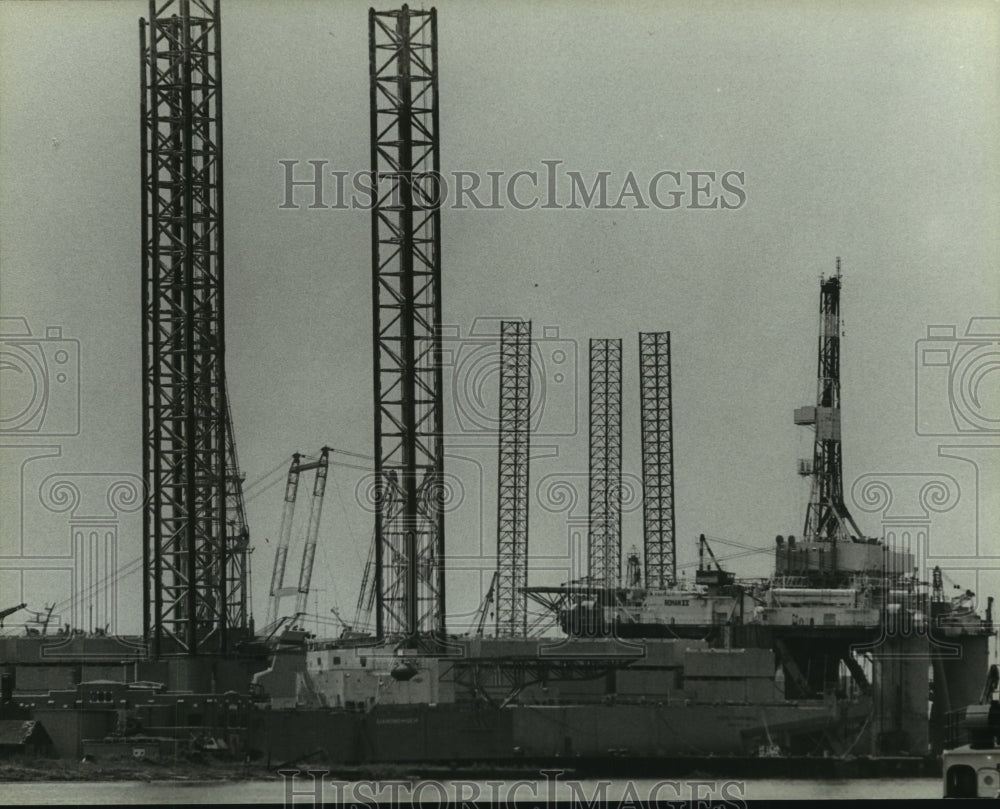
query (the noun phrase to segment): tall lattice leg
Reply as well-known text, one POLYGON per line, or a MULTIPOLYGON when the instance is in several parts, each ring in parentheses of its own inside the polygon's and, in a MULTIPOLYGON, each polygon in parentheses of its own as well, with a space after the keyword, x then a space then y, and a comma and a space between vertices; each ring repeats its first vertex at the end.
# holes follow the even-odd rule
POLYGON ((593 582, 599 586, 613 588, 619 585, 621 578, 621 477, 622 443, 621 437, 622 391, 621 339, 592 339, 590 343, 589 490, 589 511, 588 572, 593 582))
POLYGON ((227 588, 231 569, 227 541, 227 414, 224 366, 222 127, 219 8, 217 0, 161 0, 150 4, 149 21, 140 28, 142 63, 142 163, 143 459, 148 501, 144 511, 144 627, 154 655, 169 652, 195 654, 226 649, 230 616, 227 588))
POLYGON ((498 565, 496 613, 496 631, 498 636, 523 636, 527 634, 527 613, 525 589, 527 582, 529 461, 531 349, 531 323, 523 321, 501 321, 501 365, 500 369, 498 491, 498 565))
POLYGON ((376 475, 388 506, 376 512, 377 635, 413 638, 444 632, 443 410, 442 406, 440 258, 440 204, 434 183, 439 171, 436 13, 403 7, 399 10, 369 13, 371 156, 376 198, 372 213, 373 315, 376 475))
POLYGON ((671 362, 670 332, 658 333, 639 333, 640 362, 641 426, 643 483, 644 488, 643 507, 645 555, 645 580, 647 588, 662 588, 676 581, 675 525, 673 469, 671 362))

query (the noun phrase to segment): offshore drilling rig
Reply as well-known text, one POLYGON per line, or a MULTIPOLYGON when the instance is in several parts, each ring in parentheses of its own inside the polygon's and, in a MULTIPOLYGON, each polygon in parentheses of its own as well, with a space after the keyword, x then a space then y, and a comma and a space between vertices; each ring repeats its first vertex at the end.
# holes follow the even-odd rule
MULTIPOLYGON (((615 755, 662 764, 664 758, 885 755, 923 756, 941 745, 926 723, 928 667, 933 667, 936 721, 977 697, 993 620, 944 600, 938 585, 928 597, 911 574, 913 554, 861 535, 844 502, 840 432, 840 273, 821 282, 817 403, 795 411, 795 423, 815 428, 814 457, 799 467, 813 482, 802 540, 777 538, 773 580, 754 587, 721 568, 703 536, 695 585, 677 582, 670 331, 639 334, 644 554, 630 555, 622 576, 622 340, 608 337, 590 340, 587 563, 585 575, 560 587, 529 587, 529 453, 531 430, 531 322, 512 318, 501 323, 494 637, 485 637, 485 608, 473 636, 450 635, 446 626, 440 202, 433 184, 440 171, 436 10, 369 11, 370 143, 376 194, 371 218, 376 507, 369 586, 363 583, 358 607, 373 602, 376 635, 266 643, 256 639, 247 599, 249 538, 226 386, 220 0, 153 0, 141 28, 143 463, 148 498, 144 513, 143 639, 65 639, 59 663, 42 664, 44 640, 3 656, 18 665, 4 676, 4 707, 43 722, 61 755, 175 754, 191 744, 292 763, 322 750, 331 761, 585 761, 615 755), (528 599, 558 616, 565 638, 533 636, 528 599)), ((270 594, 268 630, 281 619, 280 598, 295 593, 301 614, 312 571, 329 448, 315 461, 292 460, 270 594), (291 519, 300 473, 316 469, 310 525, 297 589, 283 585, 291 519)))

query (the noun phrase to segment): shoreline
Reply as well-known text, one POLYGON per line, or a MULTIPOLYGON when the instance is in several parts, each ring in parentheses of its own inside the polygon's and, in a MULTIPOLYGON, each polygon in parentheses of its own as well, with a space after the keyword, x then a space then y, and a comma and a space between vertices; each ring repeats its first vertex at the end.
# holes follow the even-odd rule
POLYGON ((649 759, 559 760, 467 764, 463 766, 415 762, 327 765, 320 762, 303 761, 270 767, 259 761, 250 763, 211 759, 193 760, 134 760, 121 758, 92 761, 82 761, 17 756, 0 761, 0 783, 35 782, 87 782, 198 783, 283 782, 281 771, 316 772, 336 781, 373 781, 472 778, 541 778, 544 771, 561 771, 563 777, 586 779, 602 778, 685 777, 766 777, 796 780, 827 779, 859 779, 940 777, 940 760, 905 758, 804 759, 750 758, 649 759))
POLYGON ((280 781, 282 776, 259 765, 247 765, 224 762, 201 763, 181 762, 136 762, 124 760, 85 762, 56 759, 14 758, 0 761, 0 783, 33 782, 126 782, 195 782, 280 781))

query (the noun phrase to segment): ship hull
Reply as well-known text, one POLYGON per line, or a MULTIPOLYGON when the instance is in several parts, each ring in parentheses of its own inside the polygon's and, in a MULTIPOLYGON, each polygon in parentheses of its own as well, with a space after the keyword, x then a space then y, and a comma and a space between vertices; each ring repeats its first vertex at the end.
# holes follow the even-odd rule
POLYGON ((409 762, 474 763, 621 756, 649 758, 751 755, 771 737, 792 738, 830 731, 842 721, 826 705, 772 704, 669 705, 655 704, 478 707, 442 705, 401 706, 364 712, 332 710, 261 710, 252 719, 247 743, 272 766, 304 760, 333 764, 409 762))

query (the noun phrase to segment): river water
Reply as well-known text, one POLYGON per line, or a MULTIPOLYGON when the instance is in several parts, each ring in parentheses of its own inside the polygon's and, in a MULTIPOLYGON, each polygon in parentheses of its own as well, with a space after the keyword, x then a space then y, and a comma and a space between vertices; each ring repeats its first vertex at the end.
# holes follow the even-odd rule
POLYGON ((234 782, 21 782, 0 784, 0 804, 63 805, 165 804, 179 805, 200 803, 285 804, 290 789, 295 804, 326 803, 421 803, 435 807, 463 801, 519 801, 546 804, 558 802, 585 807, 602 798, 609 806, 646 803, 651 799, 665 801, 713 799, 737 808, 742 800, 761 801, 796 799, 924 799, 941 797, 941 780, 932 778, 900 779, 812 780, 751 779, 739 780, 714 779, 673 781, 649 779, 601 781, 596 779, 563 782, 559 780, 433 781, 331 782, 328 778, 317 783, 297 778, 291 785, 278 781, 234 782))

